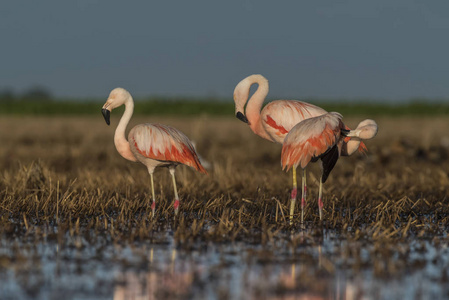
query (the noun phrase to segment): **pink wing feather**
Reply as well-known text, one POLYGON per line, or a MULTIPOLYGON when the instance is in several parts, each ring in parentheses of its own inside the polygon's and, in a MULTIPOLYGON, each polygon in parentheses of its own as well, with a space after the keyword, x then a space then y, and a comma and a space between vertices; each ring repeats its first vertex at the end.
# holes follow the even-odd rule
POLYGON ((283 143, 286 135, 295 125, 304 120, 322 115, 328 112, 319 107, 305 102, 290 100, 278 100, 272 102, 265 106, 261 113, 263 127, 271 137, 274 142, 283 143))
POLYGON ((133 128, 129 135, 129 142, 133 144, 136 150, 144 157, 160 161, 176 162, 190 166, 203 173, 208 173, 201 164, 194 148, 190 141, 183 133, 176 129, 162 124, 150 124, 148 123, 139 125, 133 128))
POLYGON ((291 167, 295 168, 299 165, 304 169, 313 157, 317 157, 325 153, 330 148, 336 144, 339 140, 341 135, 341 130, 344 126, 341 120, 342 118, 341 114, 334 112, 319 116, 307 119, 299 123, 290 130, 284 141, 281 156, 281 162, 283 169, 287 168, 288 171, 291 167))

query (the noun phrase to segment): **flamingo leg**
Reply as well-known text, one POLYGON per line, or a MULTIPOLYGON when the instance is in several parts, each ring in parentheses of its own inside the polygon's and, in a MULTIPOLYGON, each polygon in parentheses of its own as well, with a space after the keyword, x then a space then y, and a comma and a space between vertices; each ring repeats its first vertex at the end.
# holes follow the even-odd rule
POLYGON ((150 172, 151 185, 152 197, 152 203, 151 207, 152 211, 152 217, 156 216, 155 215, 155 208, 156 206, 155 197, 154 184, 153 173, 150 172))
POLYGON ((293 217, 295 205, 297 193, 297 183, 296 172, 296 168, 294 167, 292 168, 293 176, 293 188, 291 193, 291 197, 290 216, 290 225, 292 225, 293 221, 293 217))
POLYGON ((303 225, 304 219, 304 212, 306 200, 306 193, 307 189, 306 182, 306 171, 307 170, 303 169, 302 184, 302 190, 301 207, 301 225, 303 225))
POLYGON ((320 221, 322 220, 322 216, 323 212, 322 213, 323 208, 322 195, 322 177, 320 177, 319 193, 318 197, 318 201, 319 213, 320 221))
POLYGON ((175 211, 175 215, 179 214, 178 213, 179 207, 179 200, 176 183, 175 178, 175 168, 173 167, 169 169, 170 173, 172 177, 173 184, 175 197, 174 207, 175 211))

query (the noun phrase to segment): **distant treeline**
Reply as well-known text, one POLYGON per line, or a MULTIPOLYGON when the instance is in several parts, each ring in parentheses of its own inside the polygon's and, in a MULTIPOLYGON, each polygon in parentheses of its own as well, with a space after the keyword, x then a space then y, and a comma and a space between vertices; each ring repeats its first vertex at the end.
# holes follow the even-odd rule
POLYGON ((52 99, 52 94, 48 88, 41 86, 34 86, 25 90, 24 92, 20 93, 15 92, 12 88, 4 88, 0 89, 0 101, 44 101, 52 99))
MULTIPOLYGON (((449 101, 445 102, 420 101, 404 102, 394 104, 390 104, 383 102, 370 102, 362 101, 358 102, 354 101, 347 102, 343 101, 322 101, 312 100, 311 103, 318 105, 329 111, 336 111, 341 113, 345 116, 354 115, 362 115, 373 116, 386 115, 390 116, 411 115, 415 116, 424 115, 449 115, 449 101)), ((99 114, 104 101, 85 101, 63 100, 36 97, 32 98, 9 99, 0 97, 0 115, 80 115, 99 114)), ((135 107, 135 114, 146 115, 201 115, 201 114, 230 116, 234 115, 234 103, 232 99, 227 100, 207 99, 178 99, 150 98, 146 100, 137 100, 135 107)))

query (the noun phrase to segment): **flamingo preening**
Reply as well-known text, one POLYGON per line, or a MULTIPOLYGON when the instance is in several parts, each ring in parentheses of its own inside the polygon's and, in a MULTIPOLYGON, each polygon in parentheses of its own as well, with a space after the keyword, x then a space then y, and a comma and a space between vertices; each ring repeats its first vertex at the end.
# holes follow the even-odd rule
POLYGON ((160 124, 152 124, 148 123, 137 125, 130 130, 127 141, 125 135, 125 131, 133 113, 134 105, 133 99, 130 93, 122 88, 115 88, 110 94, 106 102, 102 108, 102 113, 107 124, 110 125, 110 112, 121 105, 125 105, 125 110, 116 129, 114 137, 114 142, 117 150, 122 157, 135 162, 139 161, 146 166, 150 175, 152 196, 153 201, 151 206, 153 217, 155 213, 155 193, 154 188, 153 173, 156 167, 168 167, 172 177, 175 199, 174 204, 175 214, 178 214, 179 204, 179 200, 175 178, 175 166, 182 164, 192 167, 198 171, 207 174, 199 159, 194 147, 188 138, 180 131, 174 128, 160 124))
POLYGON ((373 138, 377 133, 377 125, 375 121, 368 119, 361 122, 355 130, 351 130, 343 124, 341 114, 333 112, 329 113, 320 107, 308 103, 295 100, 278 100, 270 102, 262 109, 263 103, 268 93, 269 88, 267 79, 261 75, 257 74, 247 77, 238 83, 234 91, 235 112, 237 118, 248 124, 254 133, 270 141, 283 144, 281 162, 283 169, 292 169, 293 177, 293 188, 291 193, 290 222, 292 224, 297 192, 296 168, 300 165, 303 170, 302 181, 301 218, 301 224, 303 224, 307 189, 305 168, 310 161, 314 162, 320 159, 322 164, 318 201, 320 220, 322 220, 322 185, 327 179, 329 174, 335 165, 340 155, 349 156, 358 150, 362 152, 366 151, 366 147, 362 140, 373 138), (253 95, 249 98, 250 88, 254 83, 259 85, 253 95))

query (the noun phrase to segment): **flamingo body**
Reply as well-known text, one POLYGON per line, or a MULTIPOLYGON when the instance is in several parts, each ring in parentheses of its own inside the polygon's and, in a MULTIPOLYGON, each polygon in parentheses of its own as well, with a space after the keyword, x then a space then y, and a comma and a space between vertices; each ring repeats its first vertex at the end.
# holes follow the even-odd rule
POLYGON ((202 173, 208 173, 201 164, 194 148, 189 139, 180 131, 172 127, 160 124, 154 124, 146 123, 135 126, 129 133, 128 138, 131 150, 134 156, 150 170, 160 166, 166 166, 182 164, 192 167, 202 173))
POLYGON ((317 106, 304 102, 293 100, 278 100, 270 103, 265 106, 260 113, 262 121, 262 125, 264 130, 270 138, 271 141, 282 144, 287 134, 295 125, 304 120, 310 118, 322 115, 328 112, 317 106))
POLYGON ((281 162, 283 169, 297 168, 299 165, 303 170, 312 159, 317 159, 339 143, 344 137, 343 131, 344 129, 344 125, 341 120, 343 115, 335 112, 331 112, 317 117, 307 119, 297 124, 288 134, 283 143, 281 158, 281 162))

